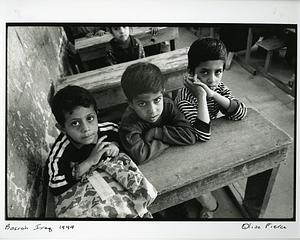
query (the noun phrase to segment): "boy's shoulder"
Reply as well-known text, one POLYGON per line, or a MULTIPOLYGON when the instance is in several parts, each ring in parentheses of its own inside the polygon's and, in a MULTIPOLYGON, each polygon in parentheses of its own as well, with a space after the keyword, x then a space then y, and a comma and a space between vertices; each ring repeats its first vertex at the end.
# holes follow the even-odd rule
POLYGON ((61 132, 56 139, 54 143, 51 148, 51 150, 48 156, 48 158, 51 158, 51 156, 56 156, 56 154, 65 155, 65 152, 71 148, 72 148, 72 142, 68 139, 67 135, 61 132))
POLYGON ((130 37, 132 45, 134 46, 138 46, 142 45, 141 41, 137 38, 132 35, 128 36, 130 37))

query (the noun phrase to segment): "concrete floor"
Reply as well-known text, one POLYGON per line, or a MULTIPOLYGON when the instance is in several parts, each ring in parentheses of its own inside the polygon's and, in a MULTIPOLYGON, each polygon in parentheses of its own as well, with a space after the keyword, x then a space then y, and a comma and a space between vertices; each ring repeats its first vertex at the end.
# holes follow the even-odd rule
MULTIPOLYGON (((234 60, 230 69, 225 72, 223 76, 223 81, 232 91, 233 95, 250 107, 257 109, 262 115, 283 130, 294 139, 295 129, 295 99, 277 87, 270 81, 262 76, 259 72, 254 76, 249 73, 234 60)), ((293 143, 288 152, 286 161, 281 164, 271 195, 270 201, 264 216, 266 218, 280 218, 285 219, 292 218, 294 213, 294 194, 295 192, 294 185, 295 178, 294 173, 295 160, 294 145, 293 143)), ((241 214, 234 205, 231 198, 227 195, 223 188, 213 193, 219 202, 219 208, 215 215, 216 218, 242 218, 241 214)), ((188 46, 197 38, 192 32, 185 28, 180 28, 179 34, 179 38, 176 42, 176 49, 188 46)), ((272 72, 276 74, 276 69, 283 68, 279 72, 284 75, 284 81, 290 77, 291 71, 286 69, 286 63, 280 65, 277 61, 270 70, 272 72)), ((263 60, 255 57, 252 58, 256 59, 255 64, 263 63, 263 60)), ((279 78, 283 76, 278 75, 279 78)))

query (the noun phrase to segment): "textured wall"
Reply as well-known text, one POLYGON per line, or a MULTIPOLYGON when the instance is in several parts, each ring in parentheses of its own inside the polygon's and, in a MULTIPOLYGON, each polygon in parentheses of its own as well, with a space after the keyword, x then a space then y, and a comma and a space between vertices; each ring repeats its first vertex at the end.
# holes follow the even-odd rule
POLYGON ((50 144, 54 142, 57 132, 54 126, 54 121, 47 101, 47 97, 49 90, 51 81, 54 81, 65 73, 66 65, 65 51, 66 37, 61 27, 17 27, 9 26, 7 33, 7 209, 8 217, 36 217, 38 207, 37 207, 40 191, 41 167, 43 167, 49 150, 50 144))

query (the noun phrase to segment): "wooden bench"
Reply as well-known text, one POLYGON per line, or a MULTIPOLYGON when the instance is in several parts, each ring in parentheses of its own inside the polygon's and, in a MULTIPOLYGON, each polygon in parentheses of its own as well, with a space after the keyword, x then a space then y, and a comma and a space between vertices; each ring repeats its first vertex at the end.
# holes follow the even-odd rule
POLYGON ((183 48, 165 53, 152 56, 146 58, 106 67, 95 70, 82 73, 65 77, 60 79, 56 82, 55 89, 58 90, 68 85, 78 85, 87 89, 93 93, 98 104, 99 109, 104 109, 126 102, 126 98, 120 86, 121 77, 125 69, 131 64, 139 62, 150 62, 158 66, 168 80, 167 82, 166 89, 169 92, 180 88, 183 86, 182 77, 187 68, 187 54, 188 48, 183 48))
MULTIPOLYGON (((291 143, 291 138, 272 123, 263 117, 255 109, 249 109, 246 118, 240 121, 231 121, 221 118, 213 121, 212 128, 212 137, 210 141, 189 146, 181 147, 171 147, 157 158, 139 166, 141 170, 158 191, 158 197, 150 207, 152 213, 165 209, 196 197, 204 193, 212 191, 235 182, 241 179, 248 178, 245 200, 253 200, 253 195, 259 203, 254 206, 247 205, 245 217, 262 218, 267 206, 280 163, 285 160, 288 148, 291 143), (257 193, 257 179, 260 179, 261 192, 257 193)), ((56 86, 57 90, 69 84, 76 84, 91 90, 95 95, 99 104, 105 103, 105 107, 112 107, 125 101, 124 97, 120 92, 120 78, 126 67, 136 61, 105 68, 95 71, 61 79, 56 86)), ((186 56, 187 48, 174 51, 138 61, 149 61, 157 64, 168 78, 167 91, 172 91, 182 87, 182 75, 186 67, 186 56)), ((49 194, 47 202, 46 217, 50 218, 55 216, 52 196, 49 194)))
POLYGON ((267 51, 267 53, 264 66, 264 72, 267 74, 271 63, 272 56, 274 51, 283 48, 285 45, 285 41, 281 39, 274 37, 273 38, 263 39, 263 40, 256 43, 259 47, 261 47, 267 51))
MULTIPOLYGON (((96 36, 89 38, 86 37, 75 40, 75 48, 78 52, 82 61, 84 62, 92 60, 99 58, 104 57, 105 51, 106 46, 112 38, 112 34, 108 33, 102 36, 96 36)), ((139 39, 142 43, 144 47, 163 42, 170 41, 171 47, 170 45, 171 50, 175 50, 175 39, 179 37, 178 28, 174 27, 159 27, 158 33, 154 36, 151 34, 150 27, 133 27, 132 30, 131 35, 139 39)))

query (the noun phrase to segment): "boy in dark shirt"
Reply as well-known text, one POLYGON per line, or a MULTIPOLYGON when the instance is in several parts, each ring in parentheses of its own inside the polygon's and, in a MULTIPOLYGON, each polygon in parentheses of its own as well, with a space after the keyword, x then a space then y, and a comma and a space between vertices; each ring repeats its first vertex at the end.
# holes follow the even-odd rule
POLYGON ((48 158, 48 163, 49 186, 54 195, 61 194, 78 182, 81 178, 92 166, 97 164, 104 155, 113 157, 119 154, 118 133, 118 125, 110 122, 98 123, 97 116, 97 106, 95 100, 87 90, 76 86, 67 86, 55 95, 51 103, 52 111, 57 121, 56 126, 61 132, 53 146, 48 158))
POLYGON ((149 63, 144 63, 140 62, 129 66, 122 75, 121 84, 123 90, 128 100, 129 105, 122 117, 119 132, 121 141, 125 150, 138 165, 159 155, 167 148, 171 145, 190 145, 195 143, 195 136, 192 128, 190 124, 185 118, 183 114, 179 111, 171 99, 163 97, 164 89, 165 79, 160 70, 156 65, 149 63))
POLYGON ((130 35, 130 30, 128 26, 124 26, 119 27, 111 27, 109 28, 113 36, 113 38, 109 43, 106 48, 105 54, 108 65, 112 65, 138 59, 143 58, 145 57, 145 53, 142 44, 139 39, 136 38, 130 35))

